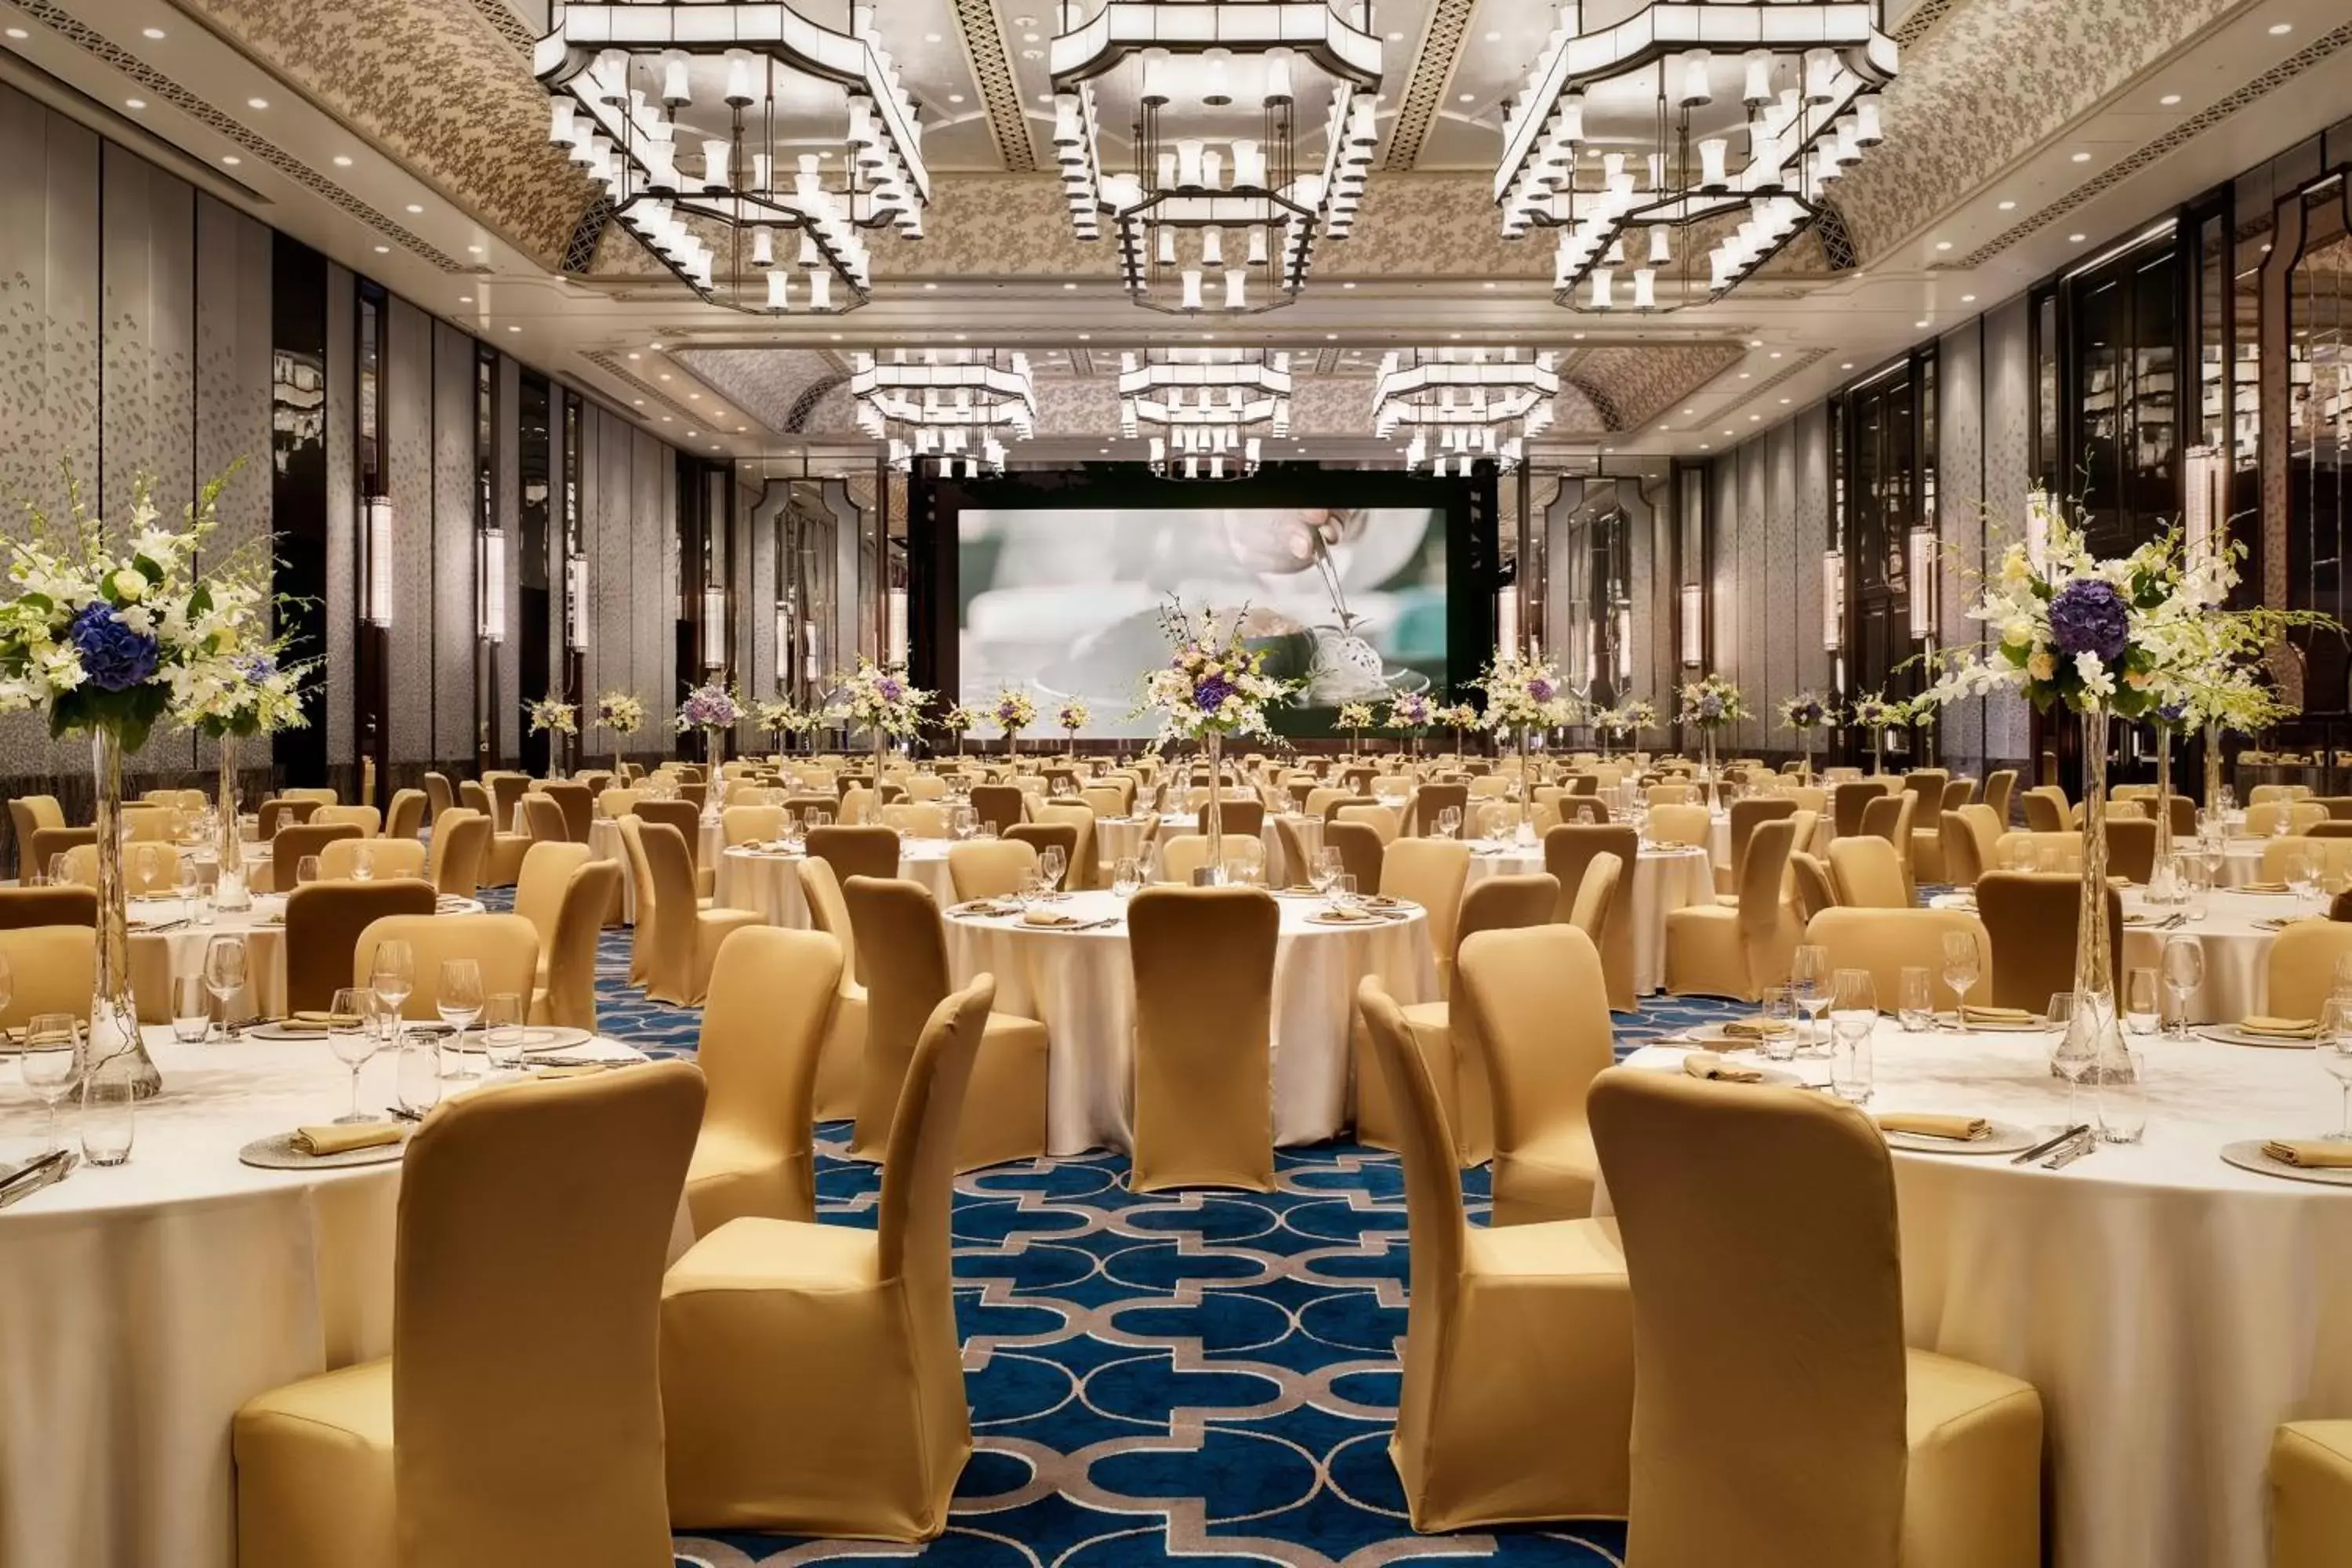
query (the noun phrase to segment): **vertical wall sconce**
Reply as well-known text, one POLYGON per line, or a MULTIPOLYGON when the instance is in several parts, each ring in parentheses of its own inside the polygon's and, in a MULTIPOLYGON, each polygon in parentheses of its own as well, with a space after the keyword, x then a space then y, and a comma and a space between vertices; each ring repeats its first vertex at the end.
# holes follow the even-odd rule
POLYGON ((589 641, 588 591, 588 563, 585 555, 574 554, 567 557, 565 563, 566 639, 568 647, 573 650, 585 650, 589 641))
POLYGON ((710 670, 722 669, 727 664, 727 625, 728 594, 724 586, 708 586, 702 592, 701 652, 704 668, 710 670))
POLYGON ((1705 599, 1704 590, 1698 584, 1685 584, 1680 591, 1680 647, 1681 662, 1685 667, 1696 668, 1705 662, 1705 637, 1704 634, 1705 599))
POLYGON ((1844 564, 1842 551, 1832 550, 1824 552, 1822 559, 1822 645, 1824 652, 1836 653, 1843 648, 1843 623, 1844 591, 1844 564))
POLYGON ((488 529, 478 535, 478 633, 482 640, 501 645, 507 635, 506 609, 507 585, 506 536, 501 529, 488 529))
POLYGON ((394 594, 393 569, 394 511, 388 496, 369 497, 362 504, 362 554, 365 577, 362 586, 363 618, 371 625, 388 627, 392 624, 394 594))
POLYGON ((1931 529, 1915 528, 1907 536, 1907 555, 1910 634, 1914 640, 1933 639, 1938 633, 1938 603, 1937 536, 1931 529))

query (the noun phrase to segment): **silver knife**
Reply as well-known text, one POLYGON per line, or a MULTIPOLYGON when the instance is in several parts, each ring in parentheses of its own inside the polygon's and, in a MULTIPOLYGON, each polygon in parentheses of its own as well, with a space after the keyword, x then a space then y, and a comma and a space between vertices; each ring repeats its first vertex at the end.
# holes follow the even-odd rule
POLYGON ((68 1157, 68 1152, 64 1146, 60 1146, 35 1157, 0 1179, 0 1192, 5 1192, 23 1183, 36 1179, 39 1173, 68 1157))
POLYGON ((2081 1124, 2068 1129, 2011 1158, 2011 1164, 2021 1165, 2032 1163, 2073 1140, 2078 1138, 2091 1131, 2089 1124, 2081 1124))
POLYGON ((37 1170, 38 1173, 26 1179, 22 1170, 11 1178, 13 1184, 0 1193, 0 1209, 4 1209, 31 1194, 60 1182, 79 1165, 79 1156, 65 1151, 57 1151, 51 1163, 29 1166, 26 1170, 37 1170))
POLYGON ((2041 1163, 2042 1169, 2053 1171, 2063 1169, 2075 1161, 2095 1151, 2097 1143, 2096 1136, 2087 1131, 2076 1141, 2041 1163))

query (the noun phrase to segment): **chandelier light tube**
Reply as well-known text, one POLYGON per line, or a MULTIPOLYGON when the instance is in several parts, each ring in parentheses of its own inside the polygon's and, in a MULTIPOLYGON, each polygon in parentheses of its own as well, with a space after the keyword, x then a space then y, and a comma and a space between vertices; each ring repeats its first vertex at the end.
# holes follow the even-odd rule
POLYGON ((1122 438, 1145 437, 1152 472, 1167 479, 1236 479, 1256 471, 1263 461, 1265 439, 1286 439, 1289 435, 1293 384, 1288 354, 1281 352, 1176 349, 1122 353, 1118 388, 1122 438))
POLYGON ((1027 355, 1016 352, 959 349, 947 351, 927 350, 911 358, 906 350, 895 350, 887 361, 868 353, 855 355, 850 390, 861 431, 885 445, 891 465, 904 472, 923 458, 933 458, 967 477, 1002 470, 1007 458, 1006 439, 1030 439, 1035 433, 1037 409, 1034 378, 1027 355))

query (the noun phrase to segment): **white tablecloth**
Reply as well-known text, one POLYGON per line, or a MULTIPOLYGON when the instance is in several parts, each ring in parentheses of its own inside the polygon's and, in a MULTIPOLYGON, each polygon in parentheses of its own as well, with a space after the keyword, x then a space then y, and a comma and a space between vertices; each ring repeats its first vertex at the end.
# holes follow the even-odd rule
MULTIPOLYGON (((1099 1147, 1132 1147, 1132 1037, 1135 1001, 1128 929, 1123 925, 1072 933, 1024 928, 1017 917, 983 920, 950 917, 946 922, 951 972, 958 985, 986 971, 997 978, 996 1010, 1040 1019, 1050 1032, 1048 1152, 1064 1156, 1099 1147)), ((1379 973, 1401 1003, 1435 997, 1435 972, 1425 917, 1347 927, 1314 924, 1307 917, 1324 906, 1319 899, 1284 897, 1281 908, 1272 1027, 1275 1142, 1288 1145, 1329 1139, 1348 1122, 1351 1054, 1349 1036, 1355 985, 1367 973, 1379 973)), ((1076 893, 1057 906, 1080 920, 1119 914, 1124 902, 1108 892, 1076 893)))
MULTIPOLYGON (((1140 858, 1143 852, 1140 818, 1103 817, 1096 821, 1100 858, 1108 867, 1123 858, 1140 858)), ((1305 882, 1307 868, 1290 868, 1282 849, 1275 816, 1265 817, 1259 836, 1264 850, 1268 885, 1276 887, 1305 882)), ((1158 836, 1162 838, 1202 831, 1197 815, 1177 814, 1160 817, 1158 836)), ((1320 846, 1321 823, 1302 817, 1292 818, 1310 853, 1320 846)))
MULTIPOLYGON (((257 895, 247 911, 214 913, 209 924, 201 920, 204 900, 145 900, 131 903, 131 958, 134 997, 142 1023, 168 1023, 171 1016, 173 977, 202 974, 207 947, 216 935, 242 935, 247 946, 248 985, 229 1000, 226 1015, 230 1020, 284 1016, 288 1003, 283 917, 286 900, 281 895, 257 895)), ((439 913, 479 914, 487 908, 477 900, 444 907, 439 913)))
MULTIPOLYGON (((1666 918, 1673 910, 1690 905, 1712 902, 1717 896, 1710 858, 1694 847, 1644 847, 1639 855, 1633 883, 1634 984, 1637 992, 1645 995, 1663 989, 1666 918)), ((1475 849, 1468 871, 1468 886, 1490 876, 1529 874, 1545 870, 1542 850, 1513 847, 1496 852, 1475 849)))
MULTIPOLYGON (((254 1139, 339 1116, 348 1108, 349 1073, 322 1041, 176 1047, 164 1028, 144 1031, 163 1079, 163 1095, 137 1108, 131 1159, 112 1170, 86 1167, 0 1215, 0 1568, 234 1568, 230 1417, 244 1400, 272 1386, 388 1352, 398 1163, 319 1172, 273 1172, 239 1164, 236 1151, 254 1139)), ((10 1167, 38 1148, 41 1110, 0 1054, 0 1158, 10 1167)), ((362 1108, 379 1110, 389 1101, 394 1062, 383 1055, 362 1067, 362 1108)))
MULTIPOLYGON (((618 824, 614 819, 600 816, 592 819, 589 842, 593 859, 618 862, 622 872, 622 920, 627 923, 635 923, 635 897, 633 868, 625 853, 618 824)), ((700 823, 698 866, 716 867, 726 844, 722 824, 715 818, 705 817, 700 823)))
MULTIPOLYGON (((1912 1344, 1984 1364, 2034 1383, 2046 1406, 2053 1561, 2061 1568, 2264 1568, 2266 1455, 2275 1426, 2293 1418, 2352 1415, 2352 1191, 2272 1178, 2223 1164, 2217 1151, 2237 1139, 2309 1136, 2335 1127, 2338 1098, 2312 1051, 2134 1039, 2146 1055, 2152 1116, 2143 1145, 2107 1147, 2056 1173, 2005 1158, 1895 1153, 1907 1330, 1912 1344)), ((2065 1088, 2048 1074, 2049 1036, 1905 1036, 1890 1022, 1876 1037, 1874 1110, 1966 1111, 2055 1130, 2067 1111, 2065 1088)), ((1652 1047, 1631 1058, 1635 1066, 1673 1065, 1680 1052, 1652 1047)), ((1794 1063, 1825 1081, 1827 1062, 1794 1063)))
MULTIPOLYGON (((2132 969, 2161 970, 2163 944, 2176 937, 2195 938, 2204 953, 2203 983, 2188 1005, 2191 1023, 2230 1023, 2267 1010, 2267 965, 2276 932, 2259 922, 2268 920, 2297 918, 2325 912, 2290 896, 2219 891, 2194 898, 2188 905, 2150 906, 2138 888, 2124 890, 2123 903, 2127 923, 2125 930, 2123 968, 2126 984, 2132 969), (2170 928, 2162 923, 2185 913, 2189 919, 2170 928)), ((1974 907, 1968 895, 1948 894, 1930 900, 1938 907, 1974 907)), ((2159 992, 2167 1016, 2173 1016, 2169 992, 2159 992)))
MULTIPOLYGON (((2226 840, 2224 854, 2218 873, 2217 886, 2237 888, 2263 880, 2263 839, 2238 837, 2226 840)), ((2182 841, 2179 847, 2185 849, 2193 847, 2193 841, 2182 841)))
MULTIPOLYGON (((717 906, 756 911, 768 924, 805 930, 813 924, 800 885, 798 868, 803 855, 737 848, 723 849, 719 858, 714 896, 717 906)), ((943 908, 955 901, 947 858, 947 840, 902 838, 898 876, 925 884, 943 908)))

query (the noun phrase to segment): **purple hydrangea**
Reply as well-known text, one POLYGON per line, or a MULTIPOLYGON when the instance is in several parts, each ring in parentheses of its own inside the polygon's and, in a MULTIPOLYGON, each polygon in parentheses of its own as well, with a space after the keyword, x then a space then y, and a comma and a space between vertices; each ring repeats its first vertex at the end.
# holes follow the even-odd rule
POLYGON ((275 658, 267 653, 256 653, 236 660, 236 667, 248 681, 255 684, 265 682, 277 673, 278 667, 275 658))
POLYGON ((1697 710, 1702 718, 1709 719, 1719 718, 1724 710, 1721 697, 1712 693, 1706 693, 1700 698, 1697 710))
POLYGON ((882 700, 895 703, 902 699, 904 688, 901 682, 895 677, 885 676, 877 682, 877 690, 882 700))
POLYGON ((102 604, 91 604, 77 615, 69 625, 68 637, 79 654, 85 678, 100 691, 121 692, 143 684, 154 677, 160 658, 160 647, 155 637, 136 632, 118 619, 111 607, 102 604))
POLYGON ((2129 634, 2128 607, 2115 585, 2097 578, 2081 578, 2069 583, 2053 596, 2049 608, 2053 640, 2058 649, 2071 658, 2088 652, 2103 663, 2113 663, 2124 655, 2129 634))
POLYGON ((2165 722, 2175 724, 2182 723, 2188 716, 2189 707, 2185 700, 2175 700, 2160 705, 2156 710, 2157 716, 2165 722))
POLYGON ((1211 677, 1195 689, 1195 700, 1198 706, 1203 712, 1213 712, 1219 710, 1226 698, 1235 690, 1234 684, 1221 675, 1211 677))
POLYGON ((1548 679, 1538 677, 1529 679, 1527 683, 1527 691, 1529 698, 1538 702, 1549 701, 1553 695, 1553 684, 1548 679))

